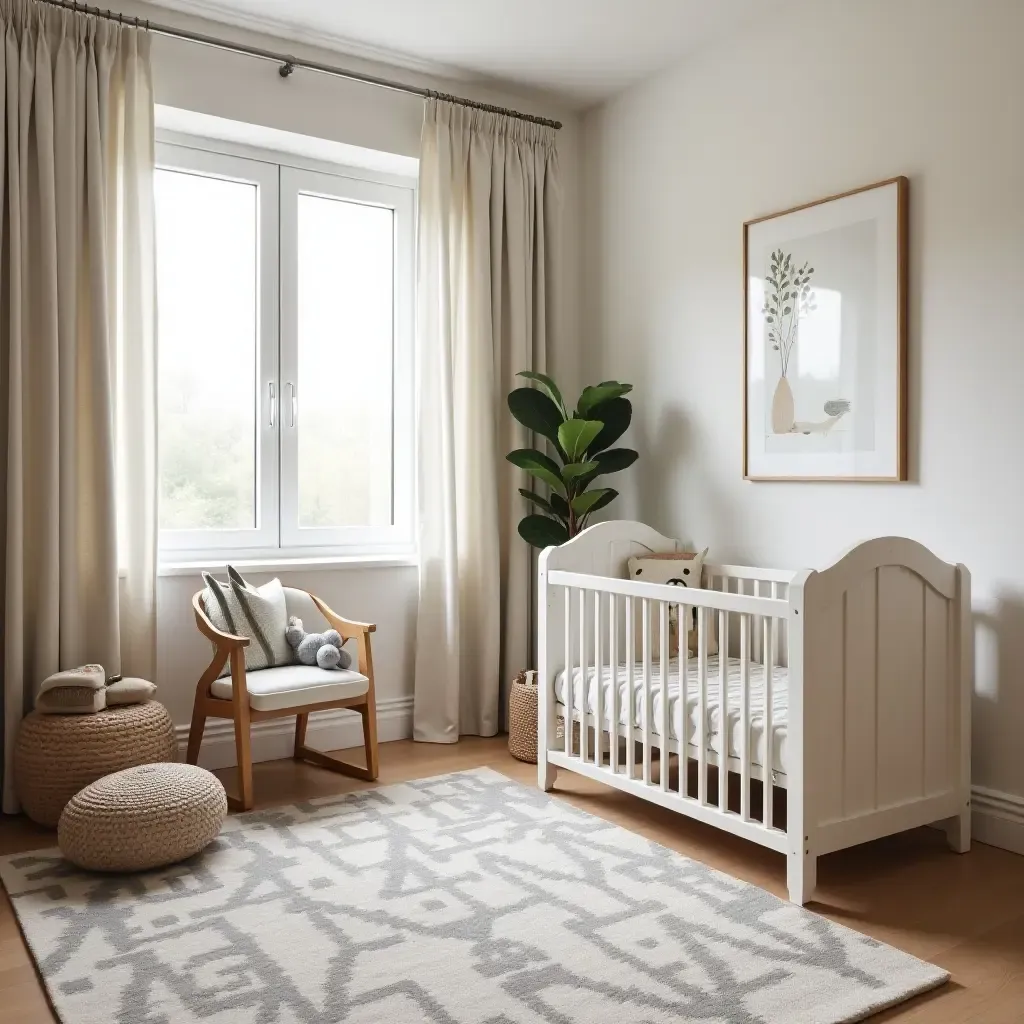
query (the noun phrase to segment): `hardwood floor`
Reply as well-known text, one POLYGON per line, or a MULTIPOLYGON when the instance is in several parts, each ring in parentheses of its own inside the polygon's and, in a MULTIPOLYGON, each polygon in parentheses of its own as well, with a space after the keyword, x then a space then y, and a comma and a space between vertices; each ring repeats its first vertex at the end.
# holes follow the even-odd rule
MULTIPOLYGON (((1024 1020, 1024 858, 976 842, 970 854, 958 856, 947 851, 942 833, 925 828, 824 857, 819 863, 819 889, 812 910, 950 970, 954 981, 941 989, 871 1019, 876 1022, 898 1021, 902 1024, 1021 1024, 1024 1020)), ((554 794, 586 810, 785 898, 785 865, 783 857, 630 796, 563 772, 559 775, 554 794)), ((486 765, 527 784, 535 784, 536 768, 510 758, 504 739, 468 739, 449 747, 403 741, 380 745, 380 783, 359 782, 291 760, 262 763, 253 768, 257 809, 320 795, 356 791, 383 784, 486 765)), ((0 899, 0 1020, 19 1024, 51 1024, 54 1020, 5 894, 0 899)), ((54 845, 54 834, 20 818, 0 821, 0 855, 54 845)), ((219 772, 227 783, 234 770, 219 772)))

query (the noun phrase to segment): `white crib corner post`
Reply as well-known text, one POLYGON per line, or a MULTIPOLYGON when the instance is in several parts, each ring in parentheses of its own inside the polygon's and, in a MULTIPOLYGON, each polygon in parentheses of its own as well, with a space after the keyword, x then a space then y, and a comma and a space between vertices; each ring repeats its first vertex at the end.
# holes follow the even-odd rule
MULTIPOLYGON (((548 762, 548 751, 555 746, 556 724, 554 683, 555 675, 549 632, 549 622, 552 617, 556 595, 548 586, 547 577, 548 555, 556 549, 550 546, 542 552, 539 559, 537 601, 537 609, 539 621, 538 636, 537 683, 539 688, 538 699, 538 721, 537 754, 538 785, 545 793, 553 788, 558 770, 548 762)), ((571 706, 571 689, 567 695, 567 706, 571 706)))
MULTIPOLYGON (((814 638, 813 624, 806 626, 805 585, 814 573, 805 570, 794 577, 788 591, 789 610, 787 620, 789 655, 787 715, 787 773, 789 780, 787 796, 787 885, 790 902, 803 906, 812 899, 817 884, 817 855, 815 851, 814 817, 812 813, 815 778, 812 749, 807 741, 813 730, 813 707, 807 707, 804 683, 805 651, 805 637, 814 638)), ((771 764, 773 743, 766 736, 766 760, 771 764)))
POLYGON ((957 691, 954 704, 957 710, 956 755, 955 767, 956 777, 956 789, 960 796, 959 812, 944 822, 948 845, 955 853, 968 853, 971 845, 971 706, 974 684, 973 620, 972 616, 970 571, 962 564, 957 564, 956 593, 952 609, 952 632, 956 645, 953 652, 951 682, 957 691))

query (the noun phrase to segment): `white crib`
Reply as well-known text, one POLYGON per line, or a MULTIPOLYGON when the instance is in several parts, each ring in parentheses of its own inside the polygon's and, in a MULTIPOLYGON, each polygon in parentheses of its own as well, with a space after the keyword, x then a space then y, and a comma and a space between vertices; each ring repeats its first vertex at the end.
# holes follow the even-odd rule
POLYGON ((970 574, 964 566, 944 563, 916 541, 883 537, 859 544, 827 569, 790 571, 704 564, 704 589, 687 589, 627 580, 625 562, 633 555, 680 550, 681 545, 641 523, 618 521, 594 525, 569 542, 541 553, 539 577, 539 785, 549 791, 562 767, 786 854, 789 897, 800 905, 812 898, 818 856, 927 823, 943 822, 951 849, 966 853, 970 844, 970 704, 972 677, 970 574), (689 652, 684 629, 670 639, 669 608, 678 608, 679 622, 697 620, 696 652, 689 652), (776 789, 785 789, 785 830, 775 815, 776 789), (708 653, 717 632, 719 656, 708 653))

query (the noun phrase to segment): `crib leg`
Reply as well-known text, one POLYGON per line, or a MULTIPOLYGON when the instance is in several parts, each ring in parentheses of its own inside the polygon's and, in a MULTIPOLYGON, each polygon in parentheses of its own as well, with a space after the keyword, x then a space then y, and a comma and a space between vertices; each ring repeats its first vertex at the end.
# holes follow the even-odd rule
POLYGON ((538 786, 545 792, 552 791, 557 775, 557 768, 549 763, 542 752, 538 752, 538 786))
POLYGON ((966 853, 970 851, 971 843, 971 810, 969 803, 959 814, 947 819, 943 823, 945 829, 948 845, 953 852, 960 853, 966 853))
POLYGON ((812 899, 816 887, 817 861, 817 856, 809 853, 797 852, 787 854, 787 884, 790 901, 800 906, 804 905, 812 899))

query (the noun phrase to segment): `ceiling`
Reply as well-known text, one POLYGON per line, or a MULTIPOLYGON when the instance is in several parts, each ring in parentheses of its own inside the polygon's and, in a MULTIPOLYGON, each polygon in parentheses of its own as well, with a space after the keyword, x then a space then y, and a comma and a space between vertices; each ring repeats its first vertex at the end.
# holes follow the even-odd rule
POLYGON ((457 78, 496 80, 553 93, 580 107, 597 103, 668 66, 703 43, 725 33, 770 4, 770 0, 150 0, 158 5, 360 56, 457 78))

